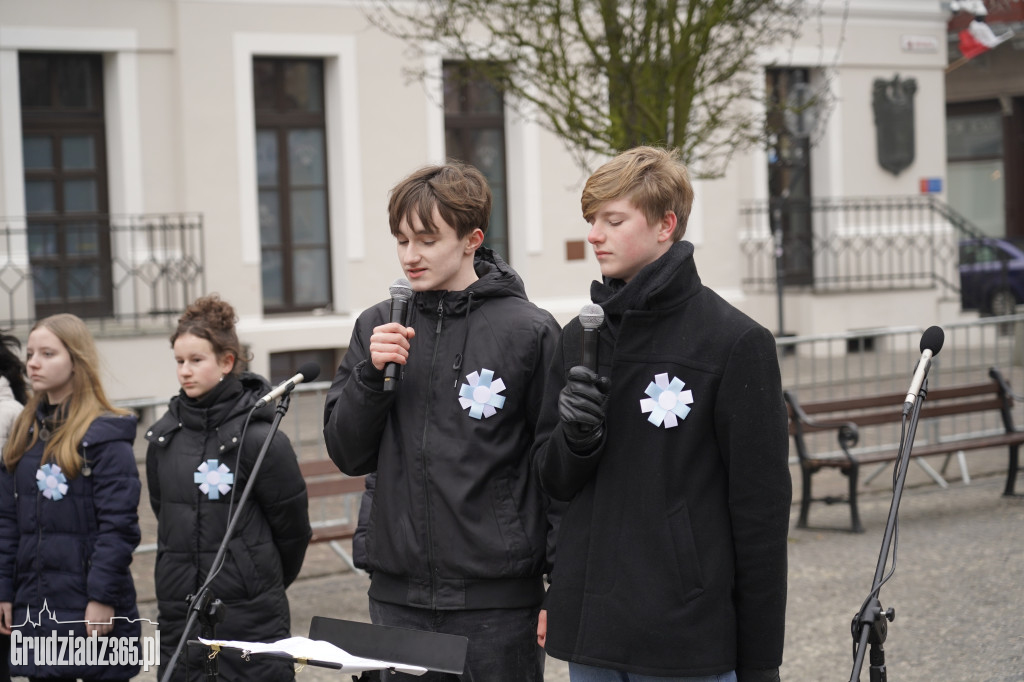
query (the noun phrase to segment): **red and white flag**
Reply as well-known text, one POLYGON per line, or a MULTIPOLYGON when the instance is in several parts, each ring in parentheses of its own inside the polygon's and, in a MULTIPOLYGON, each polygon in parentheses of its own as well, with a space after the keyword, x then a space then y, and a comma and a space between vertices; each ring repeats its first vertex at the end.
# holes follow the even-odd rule
POLYGON ((959 34, 959 48, 962 55, 967 59, 971 59, 994 48, 1000 44, 1008 40, 1015 34, 1010 30, 997 37, 987 23, 975 19, 963 30, 959 34))

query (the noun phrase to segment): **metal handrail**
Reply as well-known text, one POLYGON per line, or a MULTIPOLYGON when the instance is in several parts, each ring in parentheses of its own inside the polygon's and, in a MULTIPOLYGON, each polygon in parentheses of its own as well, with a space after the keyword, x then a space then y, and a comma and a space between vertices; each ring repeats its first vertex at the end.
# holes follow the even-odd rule
POLYGON ((178 315, 190 301, 205 292, 205 267, 202 213, 163 213, 153 214, 32 217, 18 216, 0 217, 0 326, 16 329, 30 326, 39 316, 36 309, 41 305, 76 311, 108 333, 164 330, 173 326, 178 315), (98 265, 99 278, 74 290, 70 269, 84 261, 98 265), (63 272, 64 284, 54 289, 52 282, 46 279, 46 273, 63 272))

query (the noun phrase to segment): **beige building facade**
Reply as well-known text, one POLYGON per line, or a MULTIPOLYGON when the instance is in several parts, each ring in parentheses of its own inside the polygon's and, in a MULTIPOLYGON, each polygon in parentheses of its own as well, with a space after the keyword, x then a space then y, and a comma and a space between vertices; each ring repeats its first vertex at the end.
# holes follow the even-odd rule
MULTIPOLYGON (((385 210, 390 186, 416 167, 441 161, 458 145, 466 159, 486 165, 496 184, 497 244, 523 278, 531 298, 565 322, 578 312, 598 271, 586 243, 578 196, 586 177, 556 137, 484 88, 459 94, 445 87, 446 69, 456 67, 439 56, 424 65, 410 65, 402 43, 382 33, 366 17, 367 4, 353 0, 0 0, 0 215, 6 216, 0 245, 0 326, 13 327, 23 339, 32 320, 60 308, 91 318, 107 365, 109 391, 117 399, 166 398, 178 390, 167 337, 175 316, 191 298, 212 291, 227 299, 239 310, 239 332, 253 353, 252 369, 276 379, 313 357, 330 376, 348 342, 358 312, 387 297, 388 284, 401 275, 385 210), (422 67, 437 77, 420 83, 405 76, 407 66, 422 67), (88 76, 83 92, 61 90, 75 76, 88 76)), ((932 265, 929 284, 882 263, 894 247, 879 247, 880 239, 899 235, 913 254, 937 240, 955 245, 955 230, 934 206, 947 189, 922 195, 923 180, 946 179, 945 113, 946 13, 937 0, 825 0, 805 26, 802 37, 763 54, 768 87, 826 93, 830 104, 807 137, 802 172, 778 175, 779 158, 792 153, 792 147, 753 150, 735 156, 722 179, 698 181, 689 234, 704 281, 771 329, 806 335, 904 324, 924 326, 960 319, 953 260, 932 265), (912 159, 897 174, 879 165, 874 94, 879 82, 912 82, 912 159), (803 240, 803 274, 785 280, 782 323, 775 288, 771 203, 784 194, 794 228, 787 239, 803 240), (898 216, 880 210, 880 198, 896 198, 913 208, 898 216), (841 253, 856 251, 859 234, 874 265, 858 265, 841 253), (852 198, 870 198, 871 211, 849 208, 852 198), (792 190, 803 187, 808 203, 799 211, 792 190), (816 200, 841 209, 810 208, 816 200)), ((801 253, 801 244, 782 240, 789 253, 801 253)))

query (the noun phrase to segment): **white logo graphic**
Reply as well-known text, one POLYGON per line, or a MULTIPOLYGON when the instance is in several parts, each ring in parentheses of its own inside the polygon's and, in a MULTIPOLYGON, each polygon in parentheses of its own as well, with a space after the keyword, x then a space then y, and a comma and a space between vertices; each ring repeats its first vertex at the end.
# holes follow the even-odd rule
POLYGON ((650 383, 645 392, 650 397, 640 400, 641 412, 650 414, 648 421, 656 426, 664 424, 665 428, 672 428, 678 425, 678 419, 685 419, 690 411, 689 405, 693 403, 692 390, 681 391, 686 384, 675 376, 669 381, 667 372, 655 375, 654 381, 650 383))
POLYGON ((57 464, 43 464, 36 473, 37 487, 46 498, 56 501, 60 500, 68 491, 67 479, 57 464))
POLYGON ((459 394, 459 402, 463 409, 469 408, 469 416, 478 419, 491 417, 504 406, 505 396, 498 395, 506 388, 501 378, 494 379, 494 371, 484 368, 479 373, 475 371, 466 376, 468 384, 461 384, 459 394))
POLYGON ((234 482, 234 475, 225 464, 220 464, 217 459, 210 459, 200 464, 194 476, 194 481, 199 487, 200 491, 207 495, 209 499, 214 500, 229 492, 234 482))
POLYGON ((17 666, 30 665, 50 667, 71 666, 119 666, 126 667, 141 666, 144 672, 160 664, 160 629, 155 629, 153 635, 124 637, 99 636, 95 631, 88 636, 74 635, 73 625, 82 623, 96 625, 112 624, 116 621, 135 622, 144 622, 154 626, 159 624, 146 618, 131 619, 115 615, 109 623, 95 623, 85 620, 60 621, 53 616, 45 600, 36 620, 32 621, 30 609, 23 623, 12 627, 11 638, 11 664, 17 666), (20 629, 30 624, 36 627, 40 627, 45 620, 58 625, 67 625, 66 635, 58 634, 60 627, 54 627, 47 636, 24 635, 20 629))

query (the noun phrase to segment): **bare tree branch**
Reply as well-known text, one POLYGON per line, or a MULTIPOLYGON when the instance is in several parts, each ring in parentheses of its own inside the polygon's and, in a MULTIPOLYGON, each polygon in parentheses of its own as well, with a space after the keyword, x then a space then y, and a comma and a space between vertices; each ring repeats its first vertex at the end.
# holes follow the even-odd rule
MULTIPOLYGON (((765 76, 757 55, 764 49, 795 39, 808 13, 805 0, 418 0, 378 0, 369 18, 386 33, 404 40, 415 56, 439 53, 450 59, 470 62, 477 76, 484 77, 509 95, 509 101, 561 138, 584 169, 590 159, 640 144, 676 145, 697 177, 718 177, 734 153, 764 141, 764 124, 758 111, 765 76)), ((425 69, 413 70, 413 77, 426 78, 425 69)))

